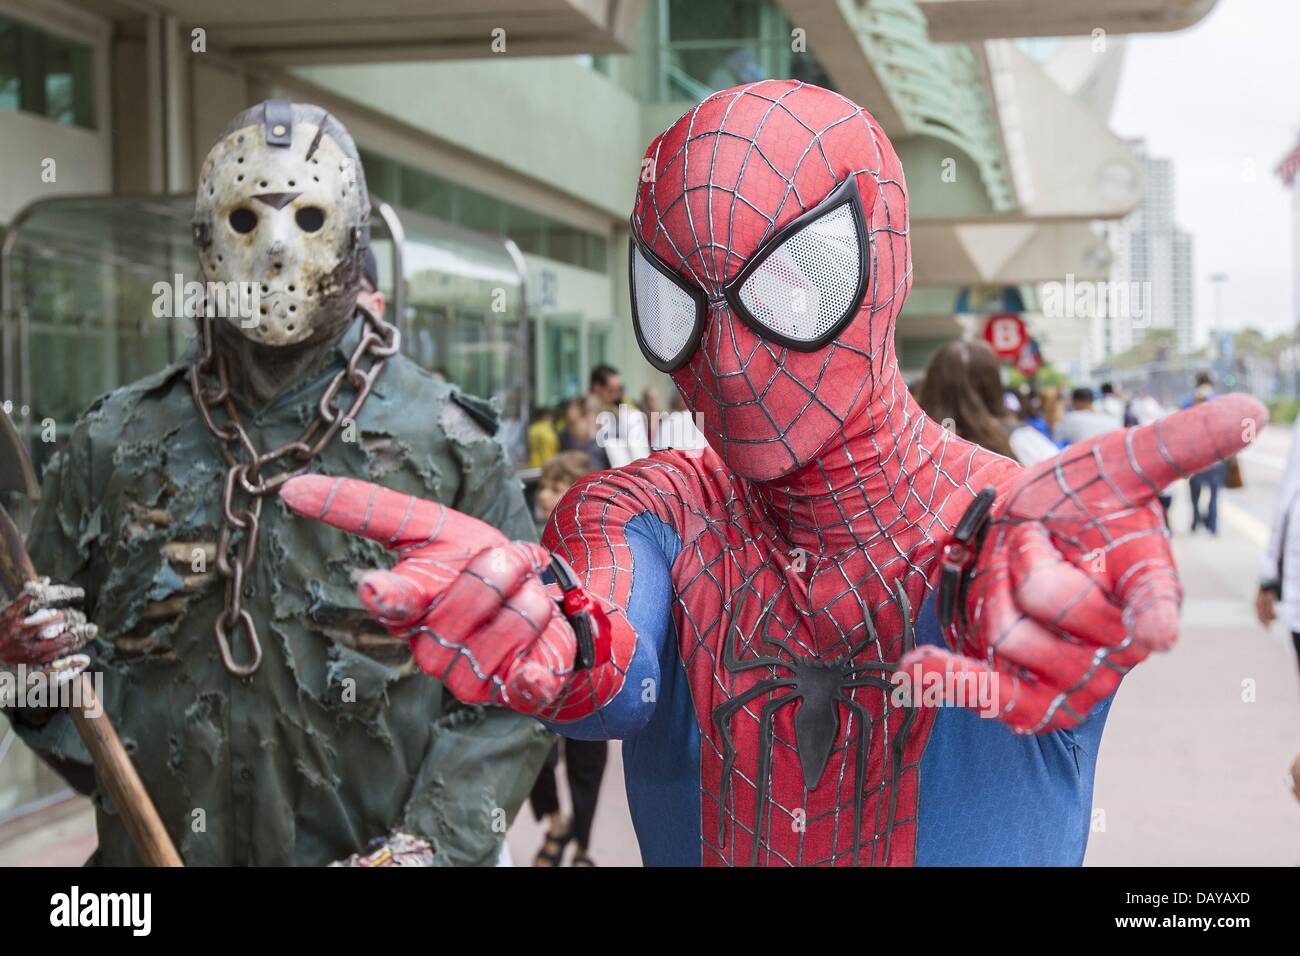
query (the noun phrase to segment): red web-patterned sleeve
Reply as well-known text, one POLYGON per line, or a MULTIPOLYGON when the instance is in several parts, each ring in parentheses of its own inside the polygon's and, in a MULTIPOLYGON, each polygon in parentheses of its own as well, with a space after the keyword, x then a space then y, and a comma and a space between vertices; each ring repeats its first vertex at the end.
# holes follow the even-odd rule
MULTIPOLYGON (((689 536, 701 490, 696 463, 677 452, 665 450, 621 468, 588 476, 570 489, 555 510, 543 536, 544 547, 567 560, 588 593, 607 611, 612 627, 610 660, 587 671, 578 672, 546 720, 562 723, 578 721, 603 711, 597 730, 582 736, 617 737, 638 729, 650 715, 637 687, 622 694, 635 658, 639 662, 637 677, 657 679, 658 644, 662 633, 639 633, 628 614, 636 581, 636 604, 656 609, 666 626, 673 598, 670 578, 666 572, 668 559, 643 530, 654 521, 681 540, 689 536), (640 536, 645 547, 636 551, 645 562, 661 559, 665 562, 652 573, 644 566, 638 579, 632 537, 640 536)), ((642 624, 643 631, 667 630, 642 624)))

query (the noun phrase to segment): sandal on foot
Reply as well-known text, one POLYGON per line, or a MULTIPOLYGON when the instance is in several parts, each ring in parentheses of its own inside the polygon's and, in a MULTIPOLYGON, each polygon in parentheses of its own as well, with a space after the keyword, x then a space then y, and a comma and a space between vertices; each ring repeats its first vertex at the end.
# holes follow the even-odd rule
POLYGON ((558 867, 561 863, 564 851, 567 845, 573 838, 572 829, 570 828, 559 834, 547 832, 542 846, 535 857, 533 866, 538 867, 558 867))

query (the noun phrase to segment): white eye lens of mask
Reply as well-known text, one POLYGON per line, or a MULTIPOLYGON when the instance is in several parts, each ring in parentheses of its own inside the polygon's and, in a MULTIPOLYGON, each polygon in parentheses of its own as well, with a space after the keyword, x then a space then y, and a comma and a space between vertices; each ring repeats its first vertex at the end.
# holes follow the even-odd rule
POLYGON ((697 314, 696 299, 662 273, 643 255, 640 249, 633 244, 633 259, 632 280, 635 299, 637 321, 643 346, 663 363, 670 363, 679 356, 689 343, 696 324, 697 314))
POLYGON ((778 335, 795 342, 816 342, 828 333, 855 307, 863 267, 858 224, 851 204, 844 203, 810 223, 786 239, 746 277, 738 293, 739 300, 754 320, 778 335))

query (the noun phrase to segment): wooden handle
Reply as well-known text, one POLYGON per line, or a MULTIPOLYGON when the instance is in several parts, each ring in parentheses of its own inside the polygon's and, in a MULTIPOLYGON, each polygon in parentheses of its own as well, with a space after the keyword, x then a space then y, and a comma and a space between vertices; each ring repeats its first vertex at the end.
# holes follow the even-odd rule
POLYGON ((23 536, 6 510, 0 504, 0 584, 10 599, 15 598, 22 590, 25 583, 36 578, 37 574, 27 553, 23 536))
POLYGON ((80 706, 70 707, 70 714, 95 764, 98 776, 108 792, 134 843, 147 865, 163 867, 180 867, 184 865, 163 824, 131 760, 96 695, 90 677, 84 673, 79 676, 81 699, 80 706))

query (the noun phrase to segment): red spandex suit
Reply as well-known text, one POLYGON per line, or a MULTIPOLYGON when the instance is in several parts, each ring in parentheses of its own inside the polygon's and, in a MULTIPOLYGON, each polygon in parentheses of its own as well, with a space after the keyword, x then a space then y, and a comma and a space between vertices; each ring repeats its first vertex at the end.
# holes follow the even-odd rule
POLYGON ((1242 448, 1266 418, 1258 401, 1228 395, 1141 429, 1113 431, 1029 470, 963 440, 926 417, 905 388, 894 353, 895 323, 911 286, 907 189, 899 159, 875 119, 841 95, 793 81, 766 81, 711 95, 649 145, 631 217, 629 259, 635 332, 647 361, 671 375, 709 442, 703 451, 664 450, 575 484, 555 511, 542 545, 512 541, 464 514, 350 479, 304 476, 288 482, 282 496, 295 511, 385 543, 401 560, 361 581, 360 597, 386 627, 409 638, 419 665, 463 700, 530 712, 571 737, 622 737, 630 805, 646 863, 762 865, 1081 862, 1086 837, 1096 748, 1111 696, 1130 667, 1176 641, 1181 593, 1156 495, 1169 483, 1242 448))

